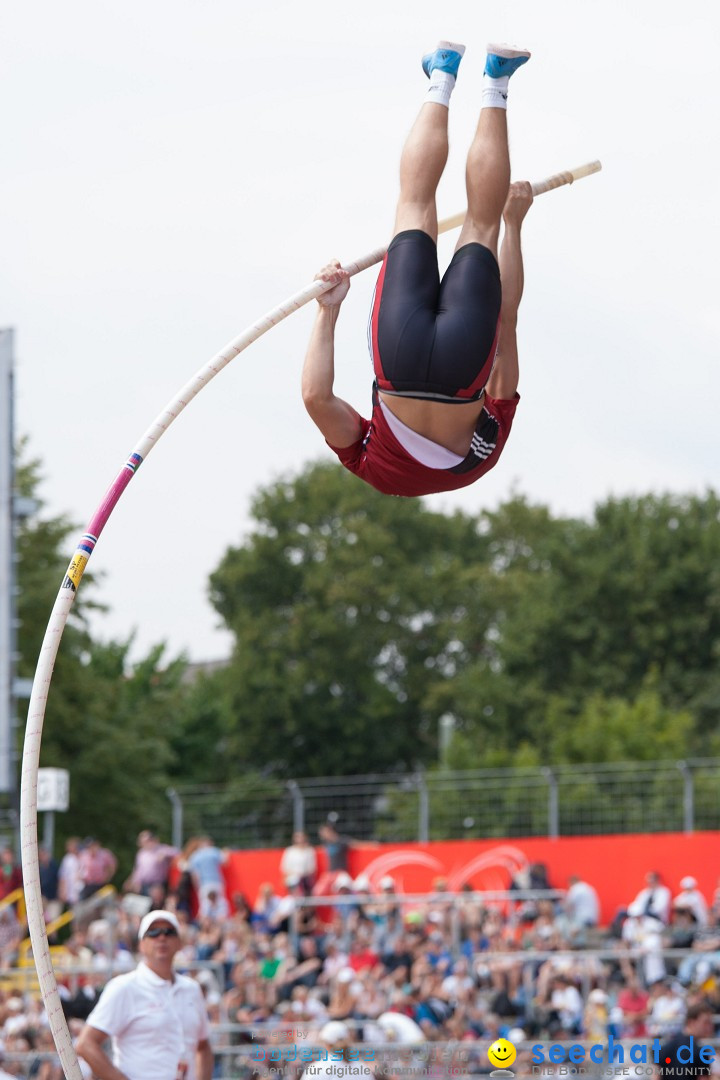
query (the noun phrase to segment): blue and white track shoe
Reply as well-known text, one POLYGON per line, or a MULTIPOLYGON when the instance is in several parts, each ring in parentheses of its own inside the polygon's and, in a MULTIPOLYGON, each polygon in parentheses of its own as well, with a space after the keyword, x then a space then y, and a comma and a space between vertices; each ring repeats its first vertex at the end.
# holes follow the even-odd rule
POLYGON ((439 70, 456 77, 458 72, 460 62, 465 50, 465 45, 445 41, 441 41, 434 52, 425 55, 422 59, 423 70, 429 79, 432 71, 439 70))
POLYGON ((498 78, 511 75, 530 58, 531 54, 528 50, 520 49, 504 44, 487 44, 487 58, 484 73, 493 78, 498 78))

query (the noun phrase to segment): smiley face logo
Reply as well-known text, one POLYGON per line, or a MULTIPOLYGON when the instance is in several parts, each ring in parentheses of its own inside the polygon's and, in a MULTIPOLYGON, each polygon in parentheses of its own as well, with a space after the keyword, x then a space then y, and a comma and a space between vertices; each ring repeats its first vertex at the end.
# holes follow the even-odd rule
POLYGON ((517 1055, 515 1046, 506 1039, 500 1038, 495 1041, 488 1049, 488 1057, 491 1064, 499 1068, 507 1068, 513 1064, 517 1055))

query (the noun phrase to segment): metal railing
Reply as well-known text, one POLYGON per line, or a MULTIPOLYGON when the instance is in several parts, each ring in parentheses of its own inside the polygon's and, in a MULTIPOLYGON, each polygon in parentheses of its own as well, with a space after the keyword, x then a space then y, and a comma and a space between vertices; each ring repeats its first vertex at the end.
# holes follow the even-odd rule
POLYGON ((414 773, 304 779, 235 781, 232 786, 177 787, 172 793, 176 842, 179 821, 186 836, 207 833, 219 844, 240 848, 283 847, 292 831, 303 828, 314 842, 319 826, 331 818, 337 820, 340 831, 359 840, 398 842, 501 837, 560 836, 704 830, 720 826, 720 758, 671 761, 583 764, 470 771, 433 770, 414 773))

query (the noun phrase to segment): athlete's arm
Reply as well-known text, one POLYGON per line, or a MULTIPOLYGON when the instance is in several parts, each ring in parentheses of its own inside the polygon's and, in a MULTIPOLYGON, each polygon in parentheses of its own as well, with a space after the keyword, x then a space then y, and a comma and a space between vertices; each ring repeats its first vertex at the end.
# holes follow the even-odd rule
POLYGON ((503 214, 505 229, 499 259, 502 293, 502 301, 497 353, 494 368, 486 387, 487 392, 491 397, 507 400, 512 399, 516 393, 519 379, 519 367, 516 328, 519 307, 524 287, 524 276, 521 243, 521 226, 533 199, 531 184, 527 182, 511 183, 503 214))
POLYGON ((348 273, 341 268, 339 263, 332 263, 316 274, 316 278, 335 283, 334 287, 318 298, 318 309, 305 359, 302 376, 302 396, 308 414, 331 446, 341 448, 350 446, 362 436, 362 418, 351 405, 334 394, 334 335, 341 304, 348 292, 350 283, 348 273))

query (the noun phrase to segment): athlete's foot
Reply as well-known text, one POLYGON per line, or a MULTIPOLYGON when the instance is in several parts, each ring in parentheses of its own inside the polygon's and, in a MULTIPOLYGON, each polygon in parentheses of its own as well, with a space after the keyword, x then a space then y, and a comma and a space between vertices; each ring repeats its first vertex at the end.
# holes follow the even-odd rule
POLYGON ((465 45, 445 41, 441 41, 433 52, 425 55, 422 59, 423 70, 429 79, 432 71, 439 70, 456 77, 458 72, 459 65, 465 50, 465 45))
POLYGON ((530 58, 531 54, 528 50, 516 48, 505 44, 487 44, 487 56, 485 68, 485 74, 493 78, 509 77, 530 58))

